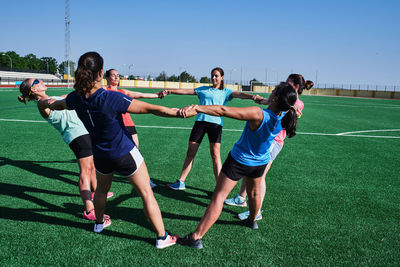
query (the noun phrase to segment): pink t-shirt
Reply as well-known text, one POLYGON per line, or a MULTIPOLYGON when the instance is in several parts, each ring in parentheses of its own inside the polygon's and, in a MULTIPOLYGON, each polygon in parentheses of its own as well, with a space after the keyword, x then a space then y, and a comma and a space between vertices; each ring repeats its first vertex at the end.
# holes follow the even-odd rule
MULTIPOLYGON (((274 140, 277 142, 278 142, 279 145, 283 146, 284 144, 284 140, 286 137, 286 130, 282 130, 275 138, 274 140)), ((301 111, 302 111, 304 107, 304 103, 299 99, 297 99, 296 103, 294 104, 298 106, 301 111)))

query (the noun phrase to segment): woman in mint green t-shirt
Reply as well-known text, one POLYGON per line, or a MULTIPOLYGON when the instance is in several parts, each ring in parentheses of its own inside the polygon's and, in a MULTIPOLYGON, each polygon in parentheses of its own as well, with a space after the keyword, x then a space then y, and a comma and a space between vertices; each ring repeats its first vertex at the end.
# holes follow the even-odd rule
MULTIPOLYGON (((189 140, 188 148, 186 156, 179 179, 174 183, 168 185, 169 188, 175 190, 186 190, 185 181, 192 167, 194 158, 205 134, 207 133, 209 140, 210 148, 210 152, 213 164, 213 171, 216 180, 222 167, 220 155, 220 149, 223 123, 221 117, 208 115, 203 113, 199 113, 196 118, 189 140)), ((224 105, 233 98, 247 99, 256 100, 256 96, 249 94, 233 91, 231 89, 224 87, 224 72, 222 68, 216 67, 211 72, 211 76, 212 86, 204 86, 193 89, 186 89, 164 90, 159 92, 160 97, 163 97, 169 94, 188 95, 197 95, 201 105, 224 105)))
MULTIPOLYGON (((68 144, 71 149, 74 153, 77 159, 80 171, 79 178, 79 189, 81 197, 85 207, 83 214, 83 218, 89 220, 96 220, 92 198, 97 186, 97 183, 93 161, 92 145, 90 137, 86 129, 83 124, 79 119, 75 111, 64 110, 60 111, 52 111, 44 106, 43 102, 49 98, 58 99, 62 97, 49 97, 46 93, 47 88, 43 81, 34 78, 24 80, 20 86, 20 91, 22 95, 17 97, 19 101, 26 104, 26 100, 30 101, 33 100, 38 101, 37 104, 39 111, 43 118, 53 126, 61 135, 65 143, 68 144)), ((107 197, 111 197, 113 193, 109 192, 107 197)))

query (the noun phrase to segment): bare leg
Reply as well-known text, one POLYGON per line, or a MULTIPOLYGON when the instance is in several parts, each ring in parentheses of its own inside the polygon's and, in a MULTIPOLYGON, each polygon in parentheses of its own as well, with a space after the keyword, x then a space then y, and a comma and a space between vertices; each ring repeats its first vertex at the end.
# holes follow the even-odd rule
POLYGON ((132 138, 137 148, 139 148, 139 142, 138 135, 136 134, 134 134, 133 133, 132 138))
POLYGON ((221 159, 220 154, 220 143, 210 143, 210 152, 212 160, 213 165, 213 169, 215 177, 216 181, 218 177, 222 167, 221 159))
POLYGON ((93 155, 88 157, 78 159, 78 164, 80 169, 79 180, 79 189, 81 198, 85 207, 86 212, 91 212, 94 208, 94 207, 91 196, 91 186, 96 189, 97 183, 95 173, 95 171, 93 161, 93 155))
POLYGON ((194 158, 197 152, 200 145, 199 143, 189 141, 189 143, 187 153, 182 169, 179 180, 180 180, 183 182, 185 181, 192 167, 194 158))
POLYGON ((261 182, 265 176, 263 174, 263 176, 256 178, 247 178, 246 181, 246 185, 249 201, 248 200, 250 214, 248 218, 249 220, 254 221, 256 220, 256 215, 260 209, 261 208, 261 204, 260 187, 261 182))
POLYGON ((150 186, 150 179, 145 162, 143 162, 137 171, 132 176, 128 177, 128 179, 142 199, 144 211, 145 214, 148 218, 158 236, 165 236, 165 231, 161 213, 157 202, 155 198, 152 190, 150 186))
POLYGON ((96 172, 97 180, 98 181, 97 188, 95 192, 94 199, 95 214, 97 219, 95 223, 100 223, 104 222, 104 213, 106 205, 107 199, 107 194, 111 186, 113 177, 113 174, 105 175, 98 172, 96 172))
POLYGON ((237 183, 237 182, 230 179, 222 172, 217 180, 217 184, 215 189, 210 203, 206 210, 206 211, 195 231, 192 233, 192 238, 196 240, 203 237, 209 229, 217 220, 222 212, 223 204, 226 198, 237 183))
POLYGON ((266 194, 266 175, 268 172, 272 164, 272 162, 270 161, 267 166, 262 177, 263 178, 260 184, 260 190, 261 204, 261 206, 263 202, 266 194))
MULTIPOLYGON (((265 178, 272 164, 272 162, 270 161, 267 166, 262 177, 263 178, 260 184, 260 188, 261 204, 263 203, 266 193, 266 182, 265 178)), ((239 194, 241 196, 244 198, 247 196, 246 183, 248 182, 246 182, 248 178, 244 177, 242 182, 239 194)))

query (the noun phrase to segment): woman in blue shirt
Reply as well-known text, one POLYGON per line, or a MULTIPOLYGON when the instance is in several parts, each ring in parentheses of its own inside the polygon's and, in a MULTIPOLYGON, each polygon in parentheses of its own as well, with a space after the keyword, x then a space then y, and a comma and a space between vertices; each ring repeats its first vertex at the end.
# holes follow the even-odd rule
POLYGON ((224 163, 220 174, 210 203, 205 213, 195 231, 181 239, 177 241, 183 245, 201 249, 202 247, 202 238, 209 229, 217 220, 222 210, 225 199, 236 184, 241 178, 246 177, 246 185, 248 193, 250 214, 243 224, 253 229, 258 229, 256 218, 256 214, 261 205, 260 190, 260 184, 265 174, 265 170, 270 158, 269 149, 274 139, 281 130, 285 129, 289 138, 294 136, 297 124, 297 115, 293 106, 297 99, 297 94, 294 88, 288 83, 280 83, 270 96, 268 109, 262 109, 259 107, 246 107, 242 108, 228 107, 218 105, 210 106, 201 106, 195 105, 189 106, 183 109, 186 116, 193 116, 200 112, 216 116, 224 116, 240 120, 247 121, 241 137, 235 144, 224 163))
POLYGON ((97 219, 94 226, 94 232, 100 232, 111 224, 110 218, 103 217, 106 204, 106 195, 110 187, 115 172, 127 177, 143 201, 144 212, 157 234, 156 248, 163 248, 176 244, 177 235, 168 234, 165 230, 160 210, 151 188, 149 175, 144 160, 123 123, 122 114, 127 112, 132 113, 149 113, 165 117, 180 117, 178 110, 151 104, 133 99, 119 92, 108 91, 103 88, 102 82, 104 73, 103 66, 103 59, 97 52, 88 52, 81 56, 78 62, 78 66, 75 76, 76 81, 74 85, 75 91, 69 94, 66 99, 47 103, 51 109, 74 109, 90 134, 93 145, 94 164, 96 169, 97 188, 94 200, 95 211, 97 219))
MULTIPOLYGON (((223 122, 221 117, 200 113, 196 116, 196 121, 192 129, 189 140, 188 148, 186 156, 179 179, 174 183, 168 185, 169 188, 175 190, 186 190, 185 181, 192 167, 195 156, 205 134, 207 133, 210 145, 210 152, 213 164, 213 171, 216 180, 222 167, 220 155, 220 149, 222 132, 223 122)), ((205 86, 194 89, 187 89, 165 90, 159 92, 160 97, 163 97, 169 94, 188 95, 197 95, 201 105, 224 105, 233 98, 257 100, 257 96, 245 93, 236 92, 224 87, 224 72, 222 68, 216 67, 211 72, 212 86, 205 86)))

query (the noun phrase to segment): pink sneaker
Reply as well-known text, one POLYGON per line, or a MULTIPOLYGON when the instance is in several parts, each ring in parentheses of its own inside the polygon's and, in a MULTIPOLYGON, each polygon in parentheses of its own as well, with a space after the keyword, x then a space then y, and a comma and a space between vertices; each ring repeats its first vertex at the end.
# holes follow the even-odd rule
POLYGON ((107 218, 104 218, 104 222, 99 224, 95 223, 94 226, 94 232, 99 233, 105 228, 111 225, 111 221, 110 218, 106 219, 107 218))
MULTIPOLYGON (((113 192, 108 192, 107 195, 107 199, 113 197, 114 196, 113 192)), ((92 201, 94 198, 95 192, 93 192, 91 196, 92 201)))
MULTIPOLYGON (((95 211, 93 209, 88 215, 86 211, 83 212, 83 219, 94 221, 96 221, 95 211)), ((108 219, 111 217, 108 215, 104 214, 104 219, 108 219)))
POLYGON ((156 242, 156 248, 161 249, 171 246, 176 244, 177 240, 179 237, 178 235, 170 234, 167 231, 167 236, 164 240, 163 238, 157 237, 156 242))

